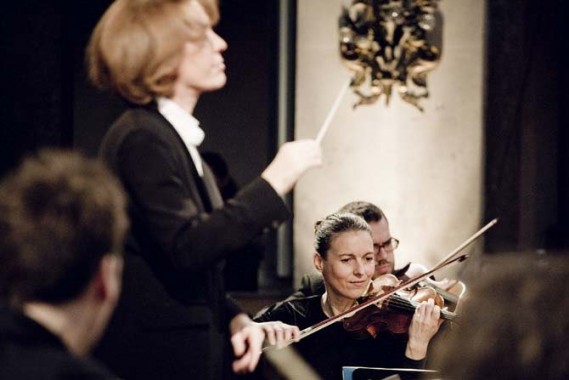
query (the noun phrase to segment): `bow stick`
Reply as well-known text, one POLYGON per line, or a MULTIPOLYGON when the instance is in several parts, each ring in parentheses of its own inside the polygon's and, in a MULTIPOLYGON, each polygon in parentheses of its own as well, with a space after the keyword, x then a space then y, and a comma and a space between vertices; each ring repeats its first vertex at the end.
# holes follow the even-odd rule
MULTIPOLYGON (((498 219, 494 219, 480 229, 440 261, 430 270, 396 286, 389 290, 367 300, 353 307, 348 310, 337 315, 322 321, 301 331, 299 341, 315 333, 344 318, 350 317, 357 312, 366 308, 373 304, 377 304, 385 300, 398 291, 412 286, 430 276, 435 272, 452 263, 461 261, 469 256, 465 254, 457 256, 464 249, 497 223, 498 219)), ((262 349, 274 348, 277 346, 268 346, 262 349)), ((285 346, 295 342, 291 339, 285 346)))
POLYGON ((477 239, 489 229, 495 225, 499 219, 495 218, 483 227, 450 253, 446 257, 441 260, 429 271, 429 275, 454 261, 459 261, 467 257, 469 255, 465 254, 457 257, 454 257, 461 251, 477 239))
POLYGON ((342 87, 335 100, 332 107, 329 112, 324 122, 321 127, 315 140, 320 145, 330 125, 331 121, 337 110, 341 101, 349 87, 351 81, 349 79, 342 87))

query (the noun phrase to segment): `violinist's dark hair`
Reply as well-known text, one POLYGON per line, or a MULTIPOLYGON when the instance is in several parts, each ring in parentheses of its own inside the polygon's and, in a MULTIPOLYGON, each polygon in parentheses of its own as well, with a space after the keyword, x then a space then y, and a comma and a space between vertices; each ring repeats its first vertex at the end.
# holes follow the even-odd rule
POLYGON ((37 301, 55 304, 72 300, 83 291, 98 268, 101 259, 108 254, 121 254, 123 240, 128 224, 126 209, 126 198, 120 184, 99 160, 90 159, 69 151, 44 150, 35 156, 28 157, 14 172, 0 183, 0 296, 14 307, 18 307, 24 302, 37 301))
POLYGON ((433 367, 441 370, 441 378, 466 380, 487 379, 525 379, 529 380, 548 379, 560 380, 569 378, 569 307, 569 288, 566 283, 569 278, 569 261, 566 256, 526 254, 519 252, 514 255, 502 254, 480 259, 479 271, 469 284, 468 297, 459 307, 460 318, 447 337, 436 346, 433 367))
POLYGON ((338 212, 347 212, 352 213, 361 217, 368 223, 373 222, 378 222, 384 219, 388 222, 386 217, 382 210, 377 206, 369 202, 363 201, 355 201, 347 204, 340 208, 338 212))
POLYGON ((314 227, 315 231, 315 237, 314 248, 324 259, 327 257, 327 253, 330 248, 332 241, 338 234, 349 231, 366 231, 371 234, 371 229, 365 220, 361 217, 355 214, 344 212, 340 213, 334 213, 316 222, 314 227))

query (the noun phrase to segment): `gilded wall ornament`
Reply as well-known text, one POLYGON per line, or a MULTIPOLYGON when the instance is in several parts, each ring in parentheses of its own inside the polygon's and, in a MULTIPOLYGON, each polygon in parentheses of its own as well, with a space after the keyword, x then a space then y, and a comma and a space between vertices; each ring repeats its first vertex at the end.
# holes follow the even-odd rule
POLYGON ((423 111, 420 101, 429 95, 427 87, 427 74, 437 67, 441 57, 442 47, 442 16, 438 8, 438 0, 345 0, 339 23, 340 52, 342 60, 353 73, 350 87, 360 99, 353 107, 364 104, 373 104, 383 95, 388 106, 393 90, 397 91, 403 100, 423 111))

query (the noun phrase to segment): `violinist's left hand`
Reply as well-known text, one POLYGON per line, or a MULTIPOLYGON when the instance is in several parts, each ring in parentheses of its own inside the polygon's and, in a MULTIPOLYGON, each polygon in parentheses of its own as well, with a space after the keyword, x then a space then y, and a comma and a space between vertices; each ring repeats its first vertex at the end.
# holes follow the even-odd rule
POLYGON ((428 300, 420 303, 416 309, 409 328, 409 339, 407 345, 405 354, 409 359, 420 360, 426 357, 429 342, 438 330, 441 323, 440 318, 440 307, 434 304, 434 299, 428 299, 428 300))

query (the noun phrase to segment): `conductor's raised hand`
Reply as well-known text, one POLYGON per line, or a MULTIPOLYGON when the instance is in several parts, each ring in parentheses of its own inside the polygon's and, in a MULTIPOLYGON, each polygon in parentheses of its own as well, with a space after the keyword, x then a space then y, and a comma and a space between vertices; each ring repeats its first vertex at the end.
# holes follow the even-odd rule
POLYGON ((292 189, 300 177, 309 169, 318 166, 322 165, 322 155, 320 146, 315 140, 308 139, 289 142, 282 145, 274 159, 263 172, 261 177, 267 181, 279 195, 284 195, 292 189))

